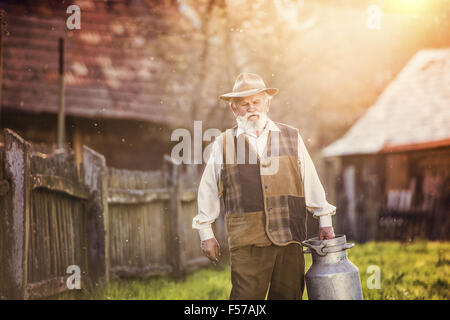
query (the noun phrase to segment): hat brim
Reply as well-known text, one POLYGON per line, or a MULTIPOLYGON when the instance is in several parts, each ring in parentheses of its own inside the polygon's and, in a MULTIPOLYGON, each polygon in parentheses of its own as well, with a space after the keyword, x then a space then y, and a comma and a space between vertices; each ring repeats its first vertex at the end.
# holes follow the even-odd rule
POLYGON ((221 95, 219 98, 225 101, 229 101, 233 98, 245 97, 254 95, 262 92, 266 92, 270 95, 273 96, 275 95, 280 91, 276 88, 259 88, 255 89, 252 89, 239 92, 233 92, 221 95))

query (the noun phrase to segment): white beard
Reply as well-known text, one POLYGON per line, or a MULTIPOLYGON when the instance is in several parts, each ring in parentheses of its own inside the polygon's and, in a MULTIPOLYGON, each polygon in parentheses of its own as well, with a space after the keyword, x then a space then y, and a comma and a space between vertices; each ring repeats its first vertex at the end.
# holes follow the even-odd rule
POLYGON ((236 119, 238 125, 243 131, 247 133, 251 133, 257 131, 261 132, 264 128, 268 120, 268 118, 266 113, 262 113, 255 111, 256 112, 247 113, 243 116, 237 116, 236 119), (252 115, 257 115, 259 116, 257 120, 248 120, 248 118, 252 115))

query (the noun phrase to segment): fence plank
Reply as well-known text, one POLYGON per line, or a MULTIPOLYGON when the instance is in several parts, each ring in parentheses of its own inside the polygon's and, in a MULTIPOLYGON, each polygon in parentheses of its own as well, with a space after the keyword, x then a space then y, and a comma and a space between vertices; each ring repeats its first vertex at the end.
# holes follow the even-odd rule
POLYGON ((183 276, 183 270, 181 262, 180 242, 179 225, 179 217, 181 213, 180 179, 180 165, 173 163, 169 157, 165 157, 165 161, 167 177, 166 182, 170 193, 169 208, 169 213, 167 217, 168 231, 168 252, 170 255, 169 259, 173 268, 173 275, 175 278, 179 278, 183 276))
POLYGON ((29 231, 28 224, 29 214, 30 182, 28 178, 29 168, 29 153, 30 145, 18 135, 11 130, 5 128, 4 133, 5 145, 4 176, 10 183, 11 190, 5 198, 5 210, 0 219, 4 229, 4 253, 5 279, 5 285, 6 297, 14 299, 23 299, 27 298, 27 293, 26 289, 28 274, 27 266, 28 256, 28 243, 29 231))
POLYGON ((76 182, 70 181, 62 177, 49 175, 39 174, 34 174, 31 178, 31 189, 44 188, 50 190, 62 192, 75 197, 82 199, 89 199, 89 191, 76 182))
POLYGON ((108 203, 134 204, 149 203, 155 201, 168 200, 170 196, 166 188, 150 189, 145 190, 135 189, 134 185, 131 189, 126 189, 108 188, 108 203))
POLYGON ((83 155, 84 181, 89 188, 91 193, 88 209, 88 234, 89 242, 88 252, 89 270, 91 278, 94 282, 109 281, 109 233, 107 229, 109 227, 108 218, 108 207, 107 198, 108 196, 106 162, 105 157, 86 146, 83 146, 83 155))
MULTIPOLYGON (((28 284, 27 289, 29 293, 29 299, 36 299, 43 298, 59 294, 67 290, 67 279, 71 276, 69 275, 55 277, 37 282, 28 284)), ((80 280, 81 282, 81 288, 85 287, 87 284, 82 276, 80 280)))

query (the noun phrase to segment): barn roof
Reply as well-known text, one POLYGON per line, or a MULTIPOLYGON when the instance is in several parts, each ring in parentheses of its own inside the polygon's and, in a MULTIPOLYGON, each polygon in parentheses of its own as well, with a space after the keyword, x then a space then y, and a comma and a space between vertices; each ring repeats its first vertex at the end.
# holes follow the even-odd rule
POLYGON ((450 49, 432 49, 428 50, 422 50, 415 54, 406 66, 383 92, 376 101, 367 111, 350 129, 344 136, 323 149, 322 154, 327 157, 360 154, 370 154, 382 152, 415 150, 450 145, 450 49))
POLYGON ((65 38, 65 98, 66 114, 88 117, 132 119, 164 123, 170 123, 175 117, 173 110, 177 105, 173 98, 177 92, 183 90, 183 79, 177 80, 174 68, 167 60, 175 60, 180 57, 169 57, 164 61, 164 56, 177 51, 172 49, 177 46, 186 35, 196 38, 193 32, 185 28, 189 23, 181 17, 176 6, 161 4, 169 2, 141 1, 79 1, 62 2, 52 7, 40 1, 35 4, 29 1, 27 5, 2 4, 2 8, 6 11, 6 34, 3 45, 3 85, 2 108, 10 110, 57 113, 58 107, 58 37, 65 38), (80 6, 81 12, 81 30, 67 30, 66 20, 70 15, 65 11, 72 2, 80 6), (170 39, 164 42, 160 39, 170 39))

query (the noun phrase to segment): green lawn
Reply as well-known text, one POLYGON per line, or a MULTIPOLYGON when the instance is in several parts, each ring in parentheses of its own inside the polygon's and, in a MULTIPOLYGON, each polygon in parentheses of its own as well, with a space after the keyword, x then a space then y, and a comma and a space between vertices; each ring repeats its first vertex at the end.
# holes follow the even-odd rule
MULTIPOLYGON (((450 299, 449 279, 450 275, 450 242, 419 242, 402 244, 397 242, 372 242, 361 245, 357 245, 349 251, 349 259, 359 268, 364 299, 450 299), (381 273, 381 288, 369 290, 366 283, 369 276, 366 272, 369 265, 376 265, 380 267, 381 273)), ((148 280, 118 280, 90 291, 71 292, 60 295, 59 299, 191 299, 227 299, 231 288, 229 267, 212 267, 190 273, 184 281, 176 281, 168 277, 158 277, 148 280)), ((311 256, 306 254, 306 270, 311 264, 311 256)), ((304 299, 308 299, 305 291, 304 299)))

